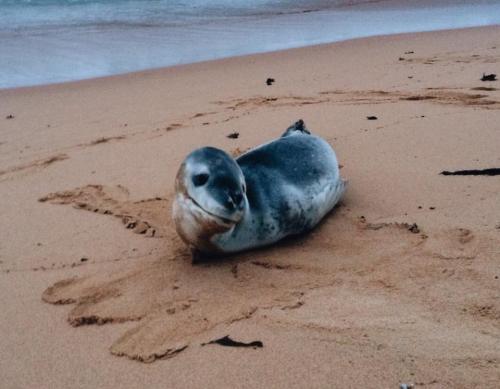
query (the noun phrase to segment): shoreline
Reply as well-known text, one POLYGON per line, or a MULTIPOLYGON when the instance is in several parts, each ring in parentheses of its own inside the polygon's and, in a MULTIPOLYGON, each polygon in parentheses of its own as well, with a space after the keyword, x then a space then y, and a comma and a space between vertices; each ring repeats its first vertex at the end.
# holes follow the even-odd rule
POLYGON ((220 58, 160 67, 98 77, 36 85, 32 85, 7 88, 0 88, 0 94, 19 91, 41 89, 52 87, 56 88, 74 85, 83 85, 87 83, 103 82, 117 80, 124 78, 135 78, 143 76, 154 76, 163 73, 174 72, 178 70, 209 66, 214 66, 229 61, 245 61, 245 59, 252 59, 253 57, 270 56, 303 51, 325 48, 329 47, 333 45, 348 44, 352 42, 374 40, 392 37, 397 38, 410 38, 414 35, 440 33, 449 33, 455 31, 462 31, 500 28, 500 23, 495 25, 468 27, 449 29, 443 29, 389 34, 373 35, 365 37, 351 38, 343 40, 324 43, 313 44, 304 46, 281 49, 270 51, 238 55, 220 58))
POLYGON ((459 4, 444 0, 437 2, 397 1, 393 0, 296 14, 285 14, 238 19, 228 18, 217 21, 209 19, 200 25, 181 24, 177 26, 147 26, 141 25, 126 27, 118 25, 88 27, 89 30, 66 27, 57 33, 30 34, 0 33, 0 49, 4 54, 0 59, 0 87, 8 87, 42 85, 50 83, 94 78, 102 76, 121 74, 143 69, 153 69, 169 66, 250 54, 270 52, 283 49, 335 42, 356 38, 401 33, 431 31, 483 26, 500 24, 500 1, 490 2, 467 0, 459 4))
POLYGON ((497 142, 500 107, 500 82, 480 82, 482 73, 500 73, 500 26, 365 38, 61 84, 0 90, 0 217, 0 295, 4 298, 0 320, 0 375, 5 388, 121 388, 250 388, 396 387, 405 384, 458 388, 495 387, 500 367, 498 277, 500 194, 497 176, 444 176, 439 172, 500 167, 497 142), (211 145, 236 155, 281 135, 285 128, 299 118, 334 148, 349 188, 340 205, 313 232, 264 249, 247 252, 214 263, 192 266, 188 250, 177 235, 170 219, 176 172, 185 156, 196 147, 211 145), (262 341, 263 347, 255 350, 203 344, 227 335, 239 342, 262 341), (129 220, 143 227, 129 229, 129 220), (268 76, 277 80, 267 87, 268 76), (238 131, 236 140, 227 136, 238 131))

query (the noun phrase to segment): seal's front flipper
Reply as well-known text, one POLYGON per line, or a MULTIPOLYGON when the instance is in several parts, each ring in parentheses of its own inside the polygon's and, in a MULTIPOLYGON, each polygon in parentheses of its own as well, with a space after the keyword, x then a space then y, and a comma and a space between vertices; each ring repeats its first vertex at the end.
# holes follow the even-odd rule
POLYGON ((309 130, 306 127, 304 121, 300 119, 289 127, 287 129, 282 135, 282 137, 290 136, 291 135, 297 132, 307 134, 311 134, 309 130))

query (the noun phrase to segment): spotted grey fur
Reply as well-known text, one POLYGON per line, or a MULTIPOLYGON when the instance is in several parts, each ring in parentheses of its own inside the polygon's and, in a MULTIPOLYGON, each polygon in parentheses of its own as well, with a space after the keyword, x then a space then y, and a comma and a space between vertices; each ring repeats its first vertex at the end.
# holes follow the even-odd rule
POLYGON ((184 241, 193 248, 202 252, 229 253, 269 245, 287 236, 302 233, 311 229, 336 205, 345 190, 345 182, 340 176, 336 155, 328 143, 320 137, 311 134, 301 120, 289 127, 281 137, 247 152, 235 160, 222 150, 206 147, 196 150, 188 156, 180 168, 176 182, 176 197, 174 203, 174 218, 177 230, 184 241), (197 184, 206 180, 201 186, 197 184))

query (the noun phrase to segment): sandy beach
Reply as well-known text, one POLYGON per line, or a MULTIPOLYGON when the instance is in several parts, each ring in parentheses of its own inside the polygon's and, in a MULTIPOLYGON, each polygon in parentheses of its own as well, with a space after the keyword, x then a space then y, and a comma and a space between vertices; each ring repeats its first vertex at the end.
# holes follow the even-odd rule
POLYGON ((440 172, 500 167, 500 82, 481 82, 482 73, 500 73, 500 26, 375 37, 62 84, 0 90, 0 288, 1 302, 0 373, 2 388, 361 388, 396 388, 403 383, 425 388, 494 388, 500 380, 500 176, 444 176, 440 172), (335 149, 349 188, 340 205, 312 233, 270 247, 199 265, 191 265, 190 253, 176 234, 171 219, 174 177, 181 162, 192 149, 211 144, 235 155, 274 138, 297 119, 303 119, 311 131, 324 137, 335 149), (263 348, 236 348, 206 343, 227 335, 241 342, 261 341, 263 348), (265 82, 270 76, 276 80, 270 87, 265 82), (226 137, 233 132, 239 133, 237 140, 226 137))

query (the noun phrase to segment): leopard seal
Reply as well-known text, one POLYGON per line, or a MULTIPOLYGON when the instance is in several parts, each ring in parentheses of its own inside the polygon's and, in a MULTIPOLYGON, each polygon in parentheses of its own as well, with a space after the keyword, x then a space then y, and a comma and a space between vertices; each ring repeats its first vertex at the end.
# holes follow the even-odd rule
POLYGON ((234 159, 224 151, 211 147, 204 147, 191 152, 180 166, 175 180, 175 196, 173 204, 173 217, 178 235, 193 249, 193 253, 216 254, 237 252, 272 244, 287 236, 302 233, 311 229, 336 205, 345 190, 345 182, 340 176, 336 155, 330 145, 323 139, 310 133, 303 121, 299 120, 287 129, 281 137, 251 150, 234 159))

